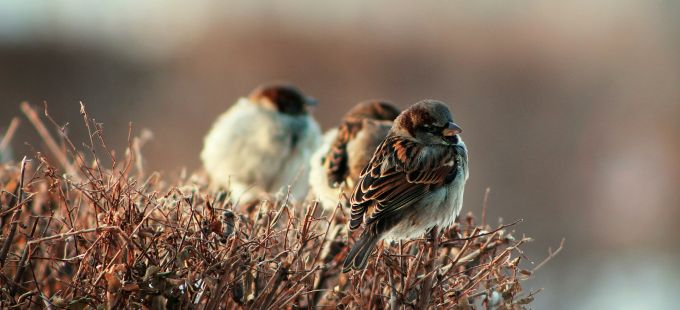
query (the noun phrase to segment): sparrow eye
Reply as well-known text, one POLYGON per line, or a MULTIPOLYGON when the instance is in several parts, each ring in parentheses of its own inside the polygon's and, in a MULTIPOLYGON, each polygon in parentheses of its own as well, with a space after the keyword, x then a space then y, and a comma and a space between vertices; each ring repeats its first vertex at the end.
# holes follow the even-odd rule
POLYGON ((424 131, 431 134, 435 134, 437 132, 437 128, 434 127, 430 125, 423 125, 424 131))

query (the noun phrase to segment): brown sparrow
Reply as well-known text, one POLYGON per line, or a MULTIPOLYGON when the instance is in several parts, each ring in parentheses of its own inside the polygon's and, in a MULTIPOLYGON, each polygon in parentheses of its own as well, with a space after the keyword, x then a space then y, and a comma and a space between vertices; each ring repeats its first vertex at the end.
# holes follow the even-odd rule
POLYGON ((409 239, 420 236, 434 227, 446 228, 454 222, 462 206, 465 183, 468 177, 468 157, 466 147, 460 136, 461 128, 454 123, 448 107, 442 102, 431 100, 423 100, 413 105, 398 116, 386 139, 379 146, 369 163, 362 171, 358 182, 350 199, 351 210, 350 230, 355 230, 363 223, 365 227, 361 235, 349 252, 344 262, 343 272, 365 268, 369 257, 378 241, 409 239))
POLYGON ((350 193, 359 177, 361 171, 368 162, 379 144, 387 135, 392 125, 392 121, 398 116, 399 110, 389 102, 378 100, 367 100, 358 104, 345 114, 339 127, 328 131, 324 136, 324 143, 313 155, 311 159, 310 186, 324 208, 329 209, 334 209, 338 203, 341 192, 350 193))
POLYGON ((204 147, 201 153, 202 162, 213 183, 231 190, 234 198, 246 201, 256 198, 262 198, 269 194, 285 194, 291 185, 291 199, 304 199, 308 189, 309 158, 321 141, 321 134, 319 126, 308 111, 308 106, 316 104, 315 100, 306 96, 297 87, 287 84, 275 83, 260 86, 253 90, 248 97, 241 98, 228 110, 219 117, 204 140, 204 147))

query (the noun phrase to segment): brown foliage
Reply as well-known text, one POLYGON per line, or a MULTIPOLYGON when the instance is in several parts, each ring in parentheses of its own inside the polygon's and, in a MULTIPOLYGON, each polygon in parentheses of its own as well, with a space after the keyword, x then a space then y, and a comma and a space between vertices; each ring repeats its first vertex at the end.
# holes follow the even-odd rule
POLYGON ((38 153, 32 161, 22 161, 22 165, 2 165, 0 172, 0 227, 2 234, 0 253, 0 307, 67 309, 99 308, 182 309, 282 308, 325 307, 335 308, 418 309, 522 308, 531 302, 535 292, 524 292, 520 283, 530 277, 535 270, 522 269, 519 262, 525 259, 520 247, 531 239, 513 237, 509 229, 520 221, 493 229, 485 224, 477 225, 472 215, 463 216, 462 223, 429 238, 381 246, 365 271, 341 274, 343 259, 351 239, 345 227, 346 210, 338 206, 332 214, 324 214, 315 202, 292 203, 285 196, 241 205, 233 204, 228 191, 212 191, 199 173, 169 183, 157 173, 145 176, 139 163, 139 140, 130 137, 129 148, 121 159, 105 145, 101 127, 81 109, 90 136, 81 151, 65 134, 65 130, 47 116, 60 134, 61 143, 55 142, 30 105, 23 108, 49 146, 51 157, 38 153), (105 159, 111 167, 103 168, 105 159))

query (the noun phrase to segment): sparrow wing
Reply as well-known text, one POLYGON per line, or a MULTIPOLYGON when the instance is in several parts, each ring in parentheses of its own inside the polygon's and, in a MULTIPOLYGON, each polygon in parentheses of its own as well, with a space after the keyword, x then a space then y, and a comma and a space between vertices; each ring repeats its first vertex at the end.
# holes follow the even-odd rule
POLYGON ((371 206, 372 210, 365 221, 367 225, 386 218, 419 200, 433 190, 453 181, 457 170, 456 160, 457 160, 455 147, 439 146, 429 146, 425 152, 422 146, 416 142, 397 137, 388 137, 378 148, 372 159, 364 169, 357 185, 351 198, 352 211, 350 223, 350 229, 357 229, 363 221, 364 216, 371 206))
POLYGON ((362 124, 361 120, 355 120, 351 119, 343 122, 343 123, 338 129, 338 133, 330 148, 328 153, 325 158, 325 162, 326 172, 328 176, 329 186, 335 187, 346 179, 349 173, 349 168, 347 146, 348 142, 353 139, 360 130, 361 130, 362 124))

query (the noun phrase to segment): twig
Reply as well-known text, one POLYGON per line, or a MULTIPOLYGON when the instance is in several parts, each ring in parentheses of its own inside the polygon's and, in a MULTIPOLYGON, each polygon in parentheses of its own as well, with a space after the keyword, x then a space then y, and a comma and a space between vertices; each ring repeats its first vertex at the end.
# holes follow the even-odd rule
MULTIPOLYGON (((17 208, 14 212, 11 218, 10 230, 8 235, 4 242, 0 251, 0 267, 4 265, 10 247, 13 242, 14 236, 15 236, 20 217, 22 212, 22 208, 17 208)), ((27 158, 24 156, 21 163, 21 174, 18 193, 17 205, 22 205, 23 199, 23 192, 25 173, 27 161, 27 158)))
POLYGON ((551 251, 553 250, 549 248, 548 253, 549 251, 549 255, 532 269, 532 274, 539 270, 541 268, 558 254, 562 251, 565 242, 565 238, 562 238, 559 246, 555 251, 551 251))
MULTIPOLYGON (((17 286, 16 284, 20 282, 23 276, 23 274, 26 268, 26 262, 31 253, 31 249, 30 244, 27 244, 23 250, 13 282, 14 282, 10 290, 10 295, 14 296, 16 294, 17 286)), ((29 237, 29 241, 34 235, 40 218, 35 218, 29 237)))
POLYGON ((391 268, 387 268, 387 272, 389 284, 390 294, 389 302, 388 303, 390 307, 390 310, 397 310, 399 306, 399 300, 397 296, 397 292, 391 268))
POLYGON ((427 308, 430 303, 432 292, 432 286, 434 278, 437 273, 439 268, 435 265, 436 256, 438 251, 439 243, 439 231, 438 227, 434 227, 431 232, 433 237, 429 250, 429 259, 425 266, 425 270, 427 273, 423 282, 422 283, 420 295, 416 308, 423 309, 427 308))
POLYGON ((488 204, 488 200, 490 192, 490 187, 485 188, 485 192, 483 200, 483 205, 481 217, 482 219, 481 226, 484 227, 486 226, 486 219, 488 204))
POLYGON ((28 244, 30 245, 57 239, 63 239, 71 236, 89 233, 105 231, 113 230, 120 231, 120 228, 117 226, 102 226, 96 227, 81 230, 58 234, 29 241, 28 244))
POLYGON ((495 229, 491 231, 475 235, 469 237, 452 239, 446 241, 441 244, 441 246, 448 246, 460 241, 467 241, 494 234, 501 230, 505 229, 505 228, 513 226, 519 223, 523 222, 523 219, 519 219, 514 222, 507 224, 502 225, 495 229))
POLYGON ((69 161, 66 154, 60 149, 56 142, 47 129, 44 125, 37 113, 31 106, 28 102, 21 102, 20 107, 23 112, 29 120, 34 126, 48 147, 51 152, 59 162, 66 170, 69 174, 75 177, 77 176, 77 171, 73 165, 69 161))
POLYGON ((18 117, 14 117, 11 121, 1 141, 0 142, 0 152, 6 150, 15 133, 17 129, 20 124, 20 120, 18 117))

